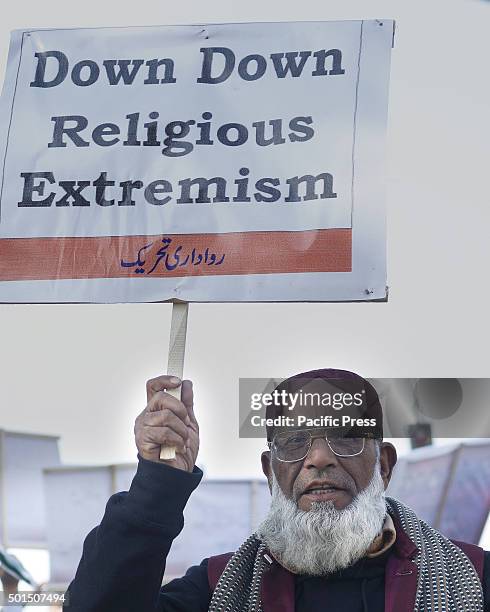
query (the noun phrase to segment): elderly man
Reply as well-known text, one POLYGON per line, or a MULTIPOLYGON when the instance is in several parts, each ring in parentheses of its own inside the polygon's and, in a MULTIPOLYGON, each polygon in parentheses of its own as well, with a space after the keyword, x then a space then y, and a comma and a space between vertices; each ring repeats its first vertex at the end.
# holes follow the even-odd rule
MULTIPOLYGON (((397 458, 393 445, 382 441, 382 414, 375 388, 357 375, 341 370, 316 370, 288 379, 281 388, 297 392, 317 382, 345 392, 362 389, 363 401, 360 418, 344 432, 316 426, 329 410, 319 404, 305 408, 308 419, 305 427, 268 426, 267 431, 269 450, 262 454, 262 466, 272 493, 271 509, 262 524, 236 552, 206 559, 188 570, 185 576, 161 587, 168 551, 183 527, 183 509, 203 474, 195 465, 199 444, 199 431, 193 408, 193 393, 190 381, 182 382, 182 402, 165 392, 181 385, 181 381, 164 375, 147 382, 148 405, 136 420, 135 434, 139 455, 139 468, 128 493, 119 493, 110 499, 102 523, 87 536, 77 574, 70 586, 68 612, 138 612, 329 612, 441 612, 490 611, 490 554, 473 545, 449 541, 422 521, 408 508, 384 494, 397 458), (177 451, 175 460, 159 461, 160 445, 173 445, 177 451)), ((268 409, 268 417, 277 417, 285 408, 275 405, 268 409)))

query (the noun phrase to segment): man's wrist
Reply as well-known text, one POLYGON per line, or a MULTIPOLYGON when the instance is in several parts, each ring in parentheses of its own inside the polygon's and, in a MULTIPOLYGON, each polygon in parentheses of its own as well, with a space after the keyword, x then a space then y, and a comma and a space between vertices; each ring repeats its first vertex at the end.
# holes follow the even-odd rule
POLYGON ((138 456, 139 461, 137 470, 126 499, 127 505, 146 520, 161 525, 165 525, 176 520, 180 522, 184 508, 190 496, 202 479, 203 473, 196 465, 191 473, 165 464, 151 461, 138 456))

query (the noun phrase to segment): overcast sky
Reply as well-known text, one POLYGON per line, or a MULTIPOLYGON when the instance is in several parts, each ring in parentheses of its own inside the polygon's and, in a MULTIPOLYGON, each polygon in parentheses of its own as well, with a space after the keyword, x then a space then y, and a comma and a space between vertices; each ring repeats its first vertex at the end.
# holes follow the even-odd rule
MULTIPOLYGON (((457 377, 490 376, 488 306, 490 295, 488 284, 490 210, 488 193, 489 125, 488 116, 490 86, 488 76, 490 3, 473 0, 382 2, 250 0, 246 3, 223 1, 165 3, 142 0, 131 2, 88 0, 76 5, 61 0, 40 2, 25 0, 4 5, 0 25, 0 73, 3 78, 10 29, 28 27, 110 26, 208 22, 393 18, 397 19, 396 45, 393 51, 387 150, 388 263, 390 298, 388 304, 298 304, 190 305, 186 375, 195 381, 196 407, 202 434, 200 461, 212 477, 258 476, 258 451, 264 447, 260 441, 237 440, 239 377, 278 377, 317 367, 343 367, 370 377, 457 377)), ((145 403, 145 380, 165 371, 171 306, 167 304, 140 305, 0 305, 0 428, 61 435, 62 461, 69 463, 100 463, 135 460, 132 431, 134 419, 145 403)))

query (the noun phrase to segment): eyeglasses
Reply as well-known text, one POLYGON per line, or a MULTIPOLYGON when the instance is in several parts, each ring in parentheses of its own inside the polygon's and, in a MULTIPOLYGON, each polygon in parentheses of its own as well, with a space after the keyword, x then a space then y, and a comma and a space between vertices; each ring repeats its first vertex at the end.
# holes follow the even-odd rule
POLYGON ((312 445, 313 439, 320 438, 326 440, 331 451, 338 457, 353 457, 361 454, 365 447, 365 437, 357 437, 327 436, 326 433, 314 435, 309 430, 302 430, 298 431, 288 431, 279 433, 275 435, 272 442, 268 442, 268 446, 274 453, 279 461, 284 462, 295 462, 303 460, 308 454, 312 445))

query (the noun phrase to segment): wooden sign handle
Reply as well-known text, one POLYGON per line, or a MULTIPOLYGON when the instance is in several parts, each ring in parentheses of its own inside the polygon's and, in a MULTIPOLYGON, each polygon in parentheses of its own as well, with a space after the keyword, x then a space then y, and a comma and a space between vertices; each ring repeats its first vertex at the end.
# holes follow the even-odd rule
MULTIPOLYGON (((173 303, 170 336, 167 371, 168 375, 178 376, 182 381, 187 329, 188 309, 188 303, 173 303)), ((174 459, 176 455, 174 447, 168 446, 161 446, 160 459, 165 460, 174 459)), ((181 387, 174 389, 166 391, 178 399, 181 399, 181 387)))

